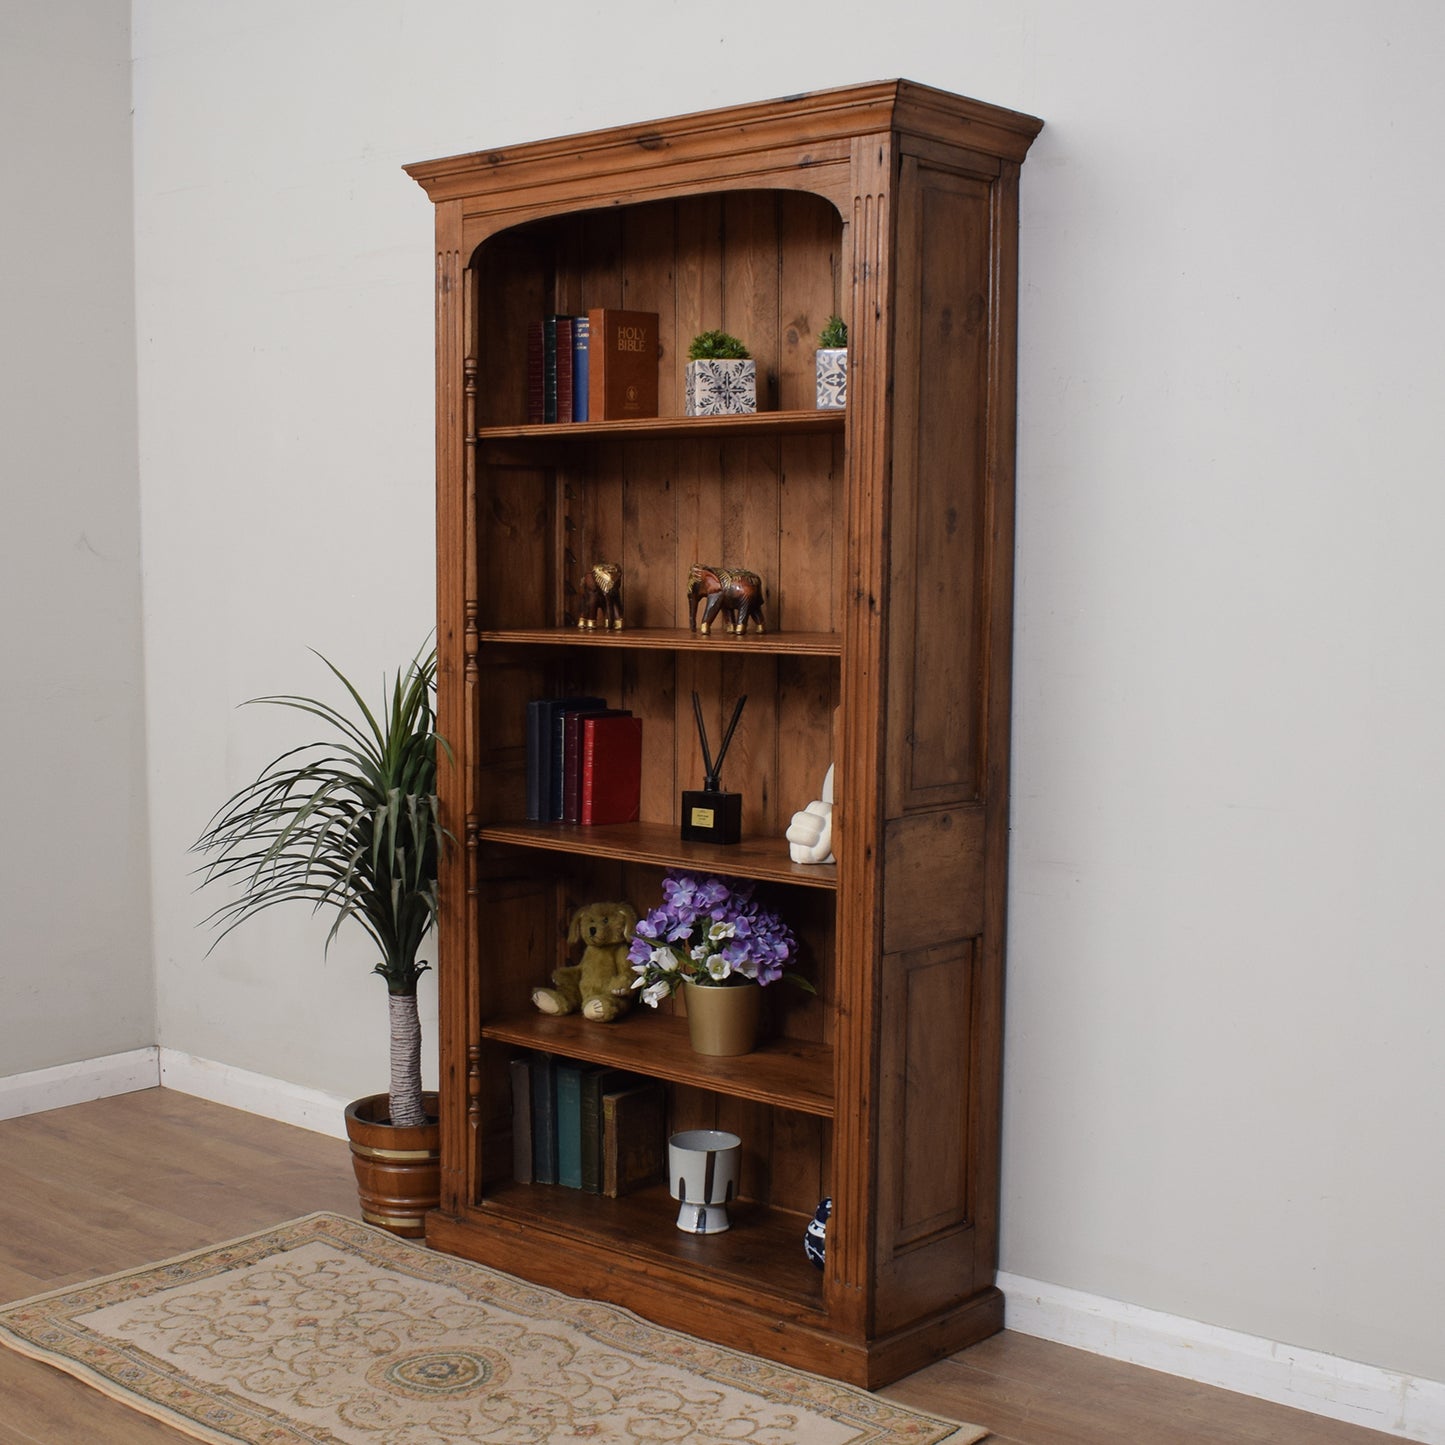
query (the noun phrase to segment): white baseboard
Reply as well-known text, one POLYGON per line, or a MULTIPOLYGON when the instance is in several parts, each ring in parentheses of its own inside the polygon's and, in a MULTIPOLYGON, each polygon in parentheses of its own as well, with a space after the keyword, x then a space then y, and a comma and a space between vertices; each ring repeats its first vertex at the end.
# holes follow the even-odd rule
POLYGON ((0 1078, 0 1119, 8 1119, 158 1086, 160 1078, 157 1046, 146 1047, 99 1058, 61 1065, 0 1078))
POLYGON ((1431 1445, 1445 1445, 1445 1383, 1410 1376, 1001 1272, 996 1279, 1005 1296, 1005 1328, 1137 1365, 1431 1445))
POLYGON ((166 1048, 159 1049, 161 1086, 340 1139, 345 1139, 344 1109, 351 1100, 166 1048))

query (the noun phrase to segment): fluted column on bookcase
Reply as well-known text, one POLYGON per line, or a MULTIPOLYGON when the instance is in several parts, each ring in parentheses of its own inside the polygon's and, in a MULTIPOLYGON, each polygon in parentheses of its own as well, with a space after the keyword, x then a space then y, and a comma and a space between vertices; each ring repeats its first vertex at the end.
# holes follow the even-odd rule
MULTIPOLYGON (((462 286, 461 207, 453 203, 436 207, 436 378, 437 382, 436 479, 438 534, 437 572, 438 730, 452 751, 438 759, 439 772, 466 765, 458 745, 466 720, 464 641, 459 628, 464 581, 462 537, 467 473, 465 437, 462 425, 465 343, 462 310, 453 303, 462 286)), ((461 1143, 465 1130, 464 1082, 457 1063, 465 1057, 466 1040, 457 1033, 458 1012, 446 1003, 454 990, 465 990, 465 949, 456 947, 467 931, 466 882, 469 861, 461 845, 465 820, 444 808, 442 821, 457 841, 444 850, 441 866, 438 969, 439 1100, 442 1140, 441 1211, 451 1213, 462 1205, 466 1183, 461 1143)), ((457 790, 441 777, 439 790, 443 799, 455 799, 457 790)))
POLYGON ((481 1068, 482 1047, 478 1044, 469 1045, 467 1054, 468 1060, 467 1091, 468 1097, 468 1123, 474 1134, 479 1127, 481 1116, 481 1093, 482 1089, 481 1068))
POLYGON ((891 136, 860 138, 853 147, 854 204, 851 222, 850 387, 845 489, 847 524, 846 596, 843 600, 843 654, 853 661, 842 677, 842 757, 847 760, 834 817, 839 859, 837 995, 851 1004, 837 1019, 835 1071, 838 1080, 869 1080, 854 1106, 835 1117, 835 1159, 851 1161, 851 1168, 835 1175, 826 1273, 831 1307, 860 1335, 871 1330, 870 1247, 873 1213, 871 1167, 876 1145, 875 972, 881 926, 880 868, 866 865, 878 838, 883 638, 881 618, 887 579, 882 520, 886 489, 878 482, 887 475, 890 332, 887 263, 891 222, 888 199, 894 159, 891 136))
POLYGON ((480 826, 477 771, 481 736, 480 697, 480 631, 476 509, 479 457, 477 433, 477 413, 479 358, 478 276, 474 266, 463 270, 463 431, 465 439, 463 490, 463 627, 465 735, 465 875, 466 945, 462 960, 461 988, 466 999, 468 1077, 467 1090, 468 1147, 465 1152, 467 1178, 464 1185, 468 1202, 478 1197, 481 1175, 479 1126, 482 1106, 482 1050, 479 1034, 481 1019, 479 973, 474 965, 479 892, 480 826))

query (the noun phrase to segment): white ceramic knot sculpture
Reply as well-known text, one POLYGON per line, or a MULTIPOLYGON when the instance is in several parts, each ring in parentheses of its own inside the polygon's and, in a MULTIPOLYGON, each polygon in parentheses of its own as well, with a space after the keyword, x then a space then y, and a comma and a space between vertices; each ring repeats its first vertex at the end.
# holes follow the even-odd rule
POLYGON ((795 813, 785 835, 789 843, 791 861, 803 864, 822 864, 836 862, 832 849, 832 813, 834 801, 834 765, 829 766, 822 787, 822 799, 811 802, 803 811, 795 813))

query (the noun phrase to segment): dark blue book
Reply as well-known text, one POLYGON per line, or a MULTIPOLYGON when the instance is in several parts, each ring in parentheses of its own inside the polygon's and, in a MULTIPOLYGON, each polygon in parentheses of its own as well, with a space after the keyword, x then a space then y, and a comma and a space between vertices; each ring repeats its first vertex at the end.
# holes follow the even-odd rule
POLYGON ((605 699, 580 695, 576 697, 532 699, 527 704, 526 737, 526 820, 531 821, 553 821, 562 817, 562 716, 569 711, 593 711, 605 707, 605 699))
POLYGON ((572 317, 573 338, 572 420, 583 422, 589 420, 589 318, 585 315, 572 317))

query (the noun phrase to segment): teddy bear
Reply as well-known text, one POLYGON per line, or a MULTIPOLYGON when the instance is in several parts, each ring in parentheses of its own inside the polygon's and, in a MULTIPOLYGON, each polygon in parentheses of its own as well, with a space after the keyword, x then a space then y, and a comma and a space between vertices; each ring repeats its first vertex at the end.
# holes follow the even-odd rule
POLYGON ((552 976, 553 988, 534 988, 531 1002, 541 1012, 558 1016, 580 1010, 589 1021, 608 1022, 618 1017, 630 1007, 635 976, 628 961, 628 949, 636 931, 637 916, 633 907, 624 902, 594 902, 578 908, 569 923, 568 944, 584 944, 579 963, 557 967, 552 976))

